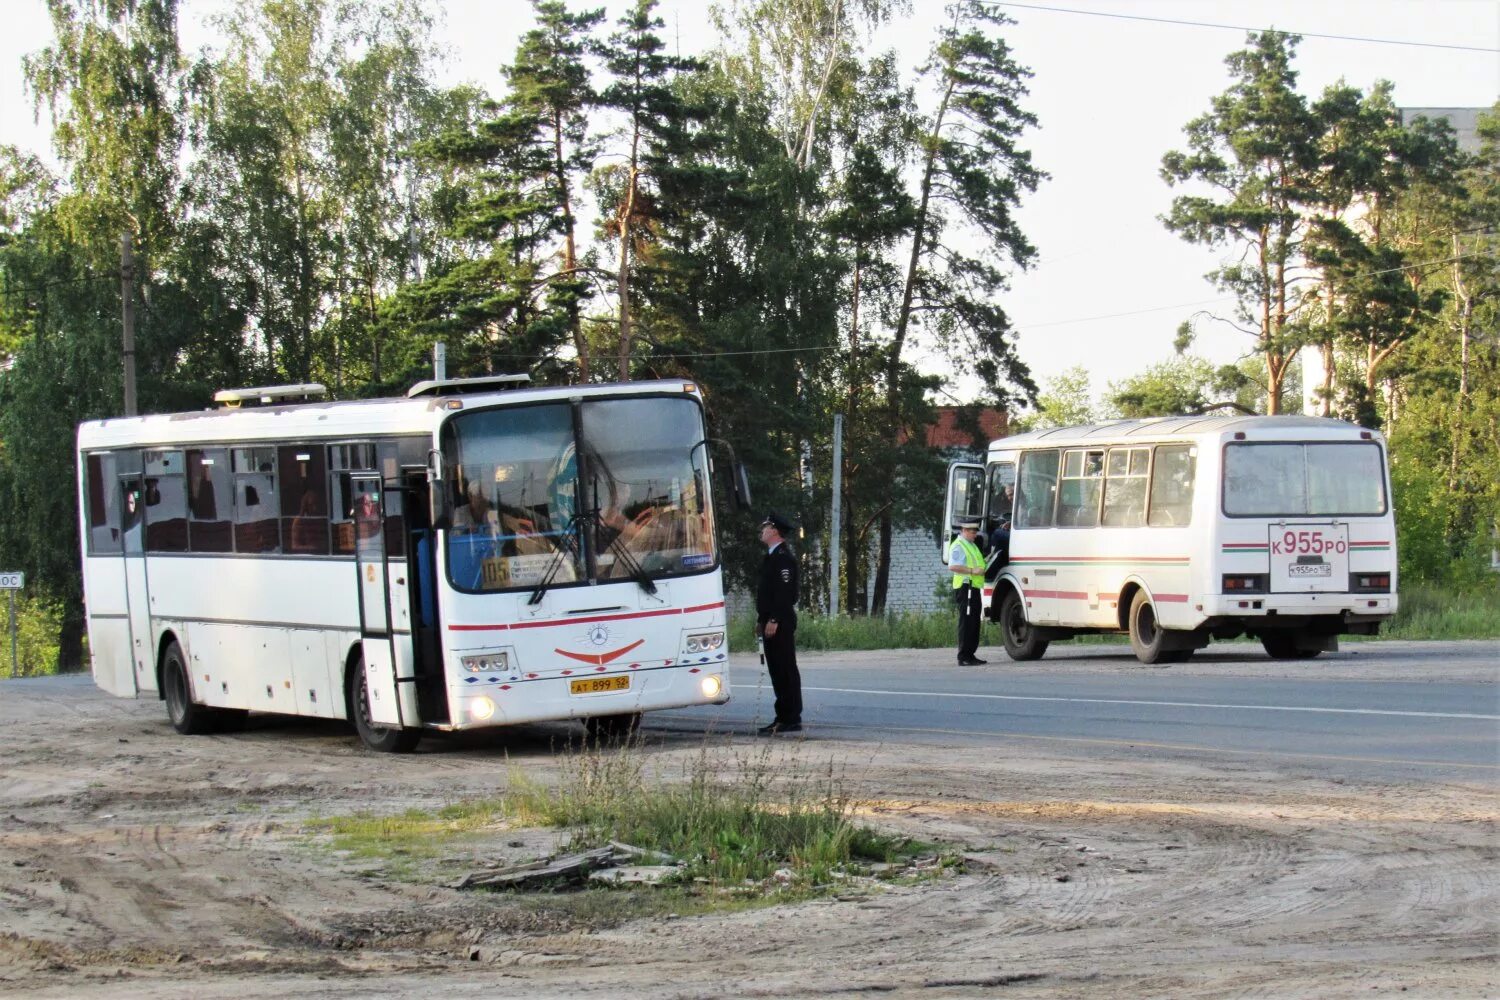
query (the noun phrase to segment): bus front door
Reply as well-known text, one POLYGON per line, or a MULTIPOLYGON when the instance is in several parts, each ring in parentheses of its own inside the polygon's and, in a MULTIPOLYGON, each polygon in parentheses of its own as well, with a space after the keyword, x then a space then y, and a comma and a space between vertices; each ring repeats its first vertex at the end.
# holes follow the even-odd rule
POLYGON ((392 584, 384 540, 383 485, 379 474, 351 476, 352 516, 355 534, 355 557, 366 687, 371 723, 387 726, 406 726, 418 724, 412 709, 398 693, 401 687, 397 674, 398 661, 392 615, 392 584))
POLYGON ((133 665, 135 692, 157 690, 156 673, 156 659, 152 633, 144 539, 145 503, 144 486, 139 466, 139 452, 134 452, 136 469, 119 475, 121 512, 122 552, 130 643, 130 659, 133 665))

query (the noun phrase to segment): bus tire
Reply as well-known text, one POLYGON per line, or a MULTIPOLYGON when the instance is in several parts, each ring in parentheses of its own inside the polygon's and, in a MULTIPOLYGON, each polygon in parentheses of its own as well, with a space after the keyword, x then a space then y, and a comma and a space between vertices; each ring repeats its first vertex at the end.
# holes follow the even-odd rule
POLYGON ((185 658, 177 641, 172 639, 163 652, 162 675, 162 691, 171 725, 179 733, 185 735, 200 735, 215 732, 217 719, 213 709, 197 704, 193 698, 185 658))
POLYGON ((1129 613, 1128 624, 1129 637, 1133 651, 1140 662, 1150 665, 1177 661, 1176 654, 1178 650, 1168 648, 1164 629, 1158 626, 1153 604, 1144 590, 1138 590, 1132 600, 1129 613))
POLYGON ((1317 657, 1322 650, 1315 648, 1306 648, 1298 645, 1296 634, 1291 632, 1264 633, 1260 638, 1264 649, 1271 658, 1279 660, 1305 660, 1317 657))
POLYGON ((585 729, 589 740, 603 744, 625 743, 636 735, 642 719, 642 712, 587 717, 584 721, 585 729))
POLYGON ((1002 632, 1002 641, 1007 654, 1013 661, 1030 661, 1042 658, 1050 642, 1038 637, 1036 630, 1026 619, 1024 605, 1018 591, 1008 587, 1002 600, 999 620, 1002 632))
POLYGON ((365 665, 362 654, 357 654, 348 673, 349 679, 348 702, 351 718, 361 742, 370 750, 381 753, 409 753, 413 751, 420 739, 421 734, 419 730, 394 726, 386 726, 373 723, 370 718, 365 665))

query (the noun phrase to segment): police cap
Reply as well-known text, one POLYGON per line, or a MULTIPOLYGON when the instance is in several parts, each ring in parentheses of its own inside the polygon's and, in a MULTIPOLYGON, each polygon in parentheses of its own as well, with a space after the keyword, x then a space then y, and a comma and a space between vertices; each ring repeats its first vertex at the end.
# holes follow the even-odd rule
POLYGON ((762 527, 769 525, 775 528, 781 535, 786 535, 792 531, 792 525, 790 521, 781 515, 775 512, 768 512, 761 524, 762 527))

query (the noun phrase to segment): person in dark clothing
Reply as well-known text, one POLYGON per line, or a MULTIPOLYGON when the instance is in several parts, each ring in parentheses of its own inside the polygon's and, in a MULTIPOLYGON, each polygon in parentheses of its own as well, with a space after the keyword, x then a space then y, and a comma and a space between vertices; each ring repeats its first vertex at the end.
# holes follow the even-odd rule
POLYGON ((761 524, 760 540, 769 549, 762 562, 757 592, 757 636, 763 640, 764 656, 775 695, 775 720, 758 731, 763 735, 801 731, 802 704, 800 678, 796 659, 795 634, 797 624, 796 605, 799 594, 799 569, 796 557, 784 540, 792 525, 778 514, 770 513, 761 524))

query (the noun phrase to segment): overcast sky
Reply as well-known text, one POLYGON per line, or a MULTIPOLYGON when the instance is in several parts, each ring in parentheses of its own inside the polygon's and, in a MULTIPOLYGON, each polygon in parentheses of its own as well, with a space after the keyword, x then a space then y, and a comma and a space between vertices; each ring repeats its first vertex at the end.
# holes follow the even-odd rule
MULTIPOLYGON (((1029 107, 1041 124, 1027 139, 1038 165, 1052 175, 1022 206, 1020 224, 1040 252, 1033 270, 1016 276, 1002 303, 1016 324, 1020 354, 1040 379, 1081 363, 1093 373, 1095 389, 1169 356, 1176 326, 1200 310, 1228 309, 1201 276, 1219 261, 1215 253, 1183 243, 1158 222, 1173 193, 1157 176, 1163 152, 1184 146, 1182 128, 1228 85, 1223 56, 1244 45, 1245 28, 1274 28, 1304 34, 1297 61, 1302 91, 1312 97, 1339 79, 1366 90, 1379 78, 1393 82, 1397 103, 1409 107, 1489 107, 1500 95, 1500 4, 1492 0, 1062 0, 1050 9, 1037 2, 1001 5, 1015 22, 1005 34, 1017 60, 1033 70, 1029 107)), ((440 82, 472 81, 497 94, 502 90, 498 69, 530 22, 530 5, 522 0, 447 0, 437 39, 452 49, 440 82)), ((0 39, 0 140, 39 152, 48 146, 48 129, 33 123, 30 101, 21 88, 20 57, 49 43, 44 0, 5 0, 7 27, 0 39)), ((926 54, 942 4, 915 0, 916 14, 878 36, 876 47, 896 47, 913 65, 926 54)), ((662 0, 668 35, 686 53, 700 52, 713 42, 703 2, 662 0)), ((181 0, 184 47, 192 50, 216 41, 204 22, 226 0, 181 0)), ((1247 350, 1247 337, 1203 321, 1197 350, 1216 361, 1230 361, 1247 350)), ((975 387, 960 382, 952 391, 967 399, 975 387)), ((613 17, 624 7, 618 0, 604 0, 613 17)))

